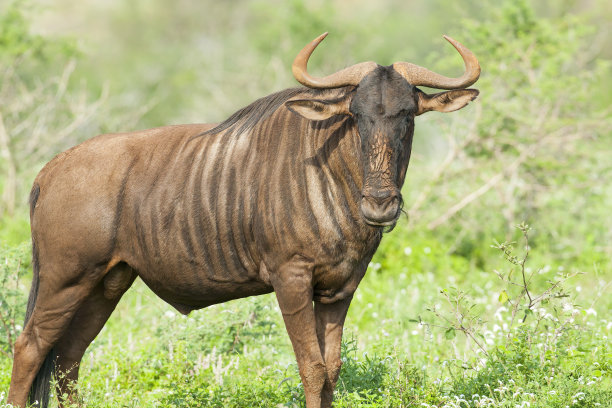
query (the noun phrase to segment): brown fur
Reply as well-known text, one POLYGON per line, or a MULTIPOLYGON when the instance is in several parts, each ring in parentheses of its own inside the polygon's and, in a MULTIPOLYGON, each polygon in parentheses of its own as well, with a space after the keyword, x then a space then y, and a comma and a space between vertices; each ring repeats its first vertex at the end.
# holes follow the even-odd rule
POLYGON ((340 349, 344 320, 352 297, 382 237, 382 228, 396 223, 401 201, 400 190, 409 160, 414 118, 420 102, 415 89, 389 67, 379 67, 358 86, 320 91, 293 89, 266 97, 245 108, 220 125, 191 125, 171 126, 137 132, 97 136, 59 155, 43 168, 33 184, 31 222, 36 268, 31 295, 29 319, 17 341, 8 402, 24 408, 30 388, 46 357, 57 356, 56 368, 67 373, 57 392, 70 394, 69 381, 76 381, 81 358, 137 275, 151 290, 182 313, 237 298, 275 291, 298 362, 308 408, 330 407, 341 364, 340 349))

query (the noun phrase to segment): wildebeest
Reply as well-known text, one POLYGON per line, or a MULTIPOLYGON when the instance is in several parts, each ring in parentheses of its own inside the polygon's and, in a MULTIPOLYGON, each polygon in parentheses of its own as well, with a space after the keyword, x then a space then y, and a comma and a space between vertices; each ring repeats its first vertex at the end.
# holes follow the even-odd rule
POLYGON ((401 191, 411 152, 415 117, 431 110, 448 112, 460 109, 479 94, 476 89, 464 89, 477 81, 481 70, 474 54, 452 38, 445 37, 462 56, 466 69, 460 78, 448 78, 411 63, 399 62, 384 67, 372 62, 360 63, 323 78, 312 77, 306 70, 308 58, 327 33, 310 42, 296 57, 292 67, 295 78, 307 88, 288 89, 257 100, 218 125, 197 124, 165 127, 137 132, 101 135, 59 154, 42 169, 35 180, 29 199, 33 250, 33 281, 28 303, 25 328, 17 340, 8 402, 23 408, 28 398, 47 406, 50 376, 54 369, 67 372, 58 385, 58 393, 69 393, 68 381, 76 381, 81 358, 135 278, 140 277, 151 290, 182 313, 237 298, 275 292, 298 363, 308 408, 330 407, 341 366, 341 338, 345 317, 352 297, 386 229, 395 226, 402 209, 401 191), (428 95, 415 87, 426 86, 450 91, 428 95))

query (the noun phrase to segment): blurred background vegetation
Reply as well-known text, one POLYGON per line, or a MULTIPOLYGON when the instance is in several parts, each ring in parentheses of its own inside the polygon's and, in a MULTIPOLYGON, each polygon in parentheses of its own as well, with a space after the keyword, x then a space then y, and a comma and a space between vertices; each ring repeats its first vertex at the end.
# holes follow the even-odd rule
MULTIPOLYGON (((23 318, 23 304, 29 284, 29 228, 27 198, 34 176, 56 154, 99 133, 125 131, 178 123, 217 122, 261 96, 296 85, 289 66, 300 47, 324 31, 331 33, 312 58, 310 72, 326 74, 357 62, 373 60, 384 66, 403 59, 454 77, 462 71, 462 62, 441 35, 448 34, 472 49, 481 62, 480 97, 466 109, 449 115, 433 113, 417 118, 413 155, 403 193, 407 215, 385 239, 354 301, 347 321, 348 339, 338 405, 343 406, 409 406, 414 403, 453 406, 513 406, 524 401, 503 397, 504 391, 491 391, 491 405, 478 398, 462 405, 457 396, 488 393, 484 384, 513 381, 538 397, 520 396, 535 406, 591 405, 610 395, 610 351, 608 343, 612 317, 612 216, 612 3, 604 0, 478 1, 236 0, 232 1, 0 0, 0 259, 3 263, 0 308, 3 331, 2 390, 9 385, 11 344, 23 318), (506 271, 528 274, 532 290, 550 294, 529 332, 512 324, 514 306, 525 316, 537 309, 526 297, 526 291, 506 271), (535 227, 529 231, 529 266, 509 262, 491 244, 515 241, 519 252, 526 249, 515 226, 523 221, 535 227), (556 350, 557 383, 543 363, 531 368, 533 376, 507 368, 543 360, 549 350, 556 350), (511 346, 560 330, 561 335, 542 342, 536 352, 511 346), (549 374, 548 390, 532 383, 549 374), (569 275, 573 276, 559 293, 555 284, 569 275), (572 342, 583 347, 564 360, 572 342), (366 351, 375 357, 356 358, 366 351), (445 316, 444 304, 453 305, 445 316)), ((184 406, 261 406, 300 404, 299 380, 272 296, 244 300, 198 312, 182 320, 138 283, 130 290, 88 355, 87 369, 83 369, 86 399, 96 406, 184 406), (252 386, 253 378, 262 380, 261 388, 252 386)))

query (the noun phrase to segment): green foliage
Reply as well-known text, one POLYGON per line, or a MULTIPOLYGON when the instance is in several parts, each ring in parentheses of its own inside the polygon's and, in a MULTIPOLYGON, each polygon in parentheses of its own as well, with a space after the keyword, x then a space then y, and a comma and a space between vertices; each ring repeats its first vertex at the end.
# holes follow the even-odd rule
POLYGON ((562 287, 563 283, 576 275, 563 274, 538 285, 526 264, 530 252, 528 236, 531 227, 523 223, 517 226, 523 235, 525 252, 519 256, 512 245, 507 243, 497 243, 493 246, 500 251, 511 266, 509 272, 494 271, 503 283, 503 289, 498 299, 501 304, 494 315, 496 323, 490 328, 482 318, 483 311, 478 311, 477 305, 469 295, 455 290, 443 290, 443 294, 448 303, 448 307, 430 309, 434 323, 424 323, 443 330, 447 340, 454 340, 454 336, 446 336, 450 332, 461 331, 476 347, 476 353, 481 355, 472 359, 449 359, 452 389, 454 395, 472 396, 472 403, 482 403, 483 395, 495 406, 525 401, 536 406, 564 406, 569 403, 580 406, 588 406, 608 400, 612 394, 610 379, 603 373, 609 371, 611 361, 606 336, 602 332, 590 329, 585 317, 595 313, 592 309, 586 310, 568 300, 570 296, 562 287), (576 358, 582 359, 580 368, 576 364, 576 358), (465 370, 473 370, 474 374, 465 375, 465 370), (536 292, 535 286, 540 287, 540 293, 536 292))
POLYGON ((11 247, 0 245, 0 352, 2 355, 12 357, 12 348, 17 335, 21 332, 25 314, 25 308, 27 299, 26 294, 26 288, 22 281, 29 267, 31 255, 28 244, 11 247))
POLYGON ((29 30, 29 25, 23 13, 22 6, 22 2, 14 1, 5 7, 0 15, 0 58, 4 61, 21 56, 29 52, 37 54, 46 51, 44 40, 41 36, 32 35, 29 30))
POLYGON ((17 216, 12 218, 6 217, 0 217, 0 243, 9 246, 16 246, 24 242, 29 241, 29 233, 30 229, 28 219, 24 216, 17 216))
MULTIPOLYGON (((49 38, 34 33, 26 11, 29 2, 21 0, 9 1, 0 14, 0 99, 0 188, 2 192, 0 199, 0 217, 12 217, 18 213, 22 217, 23 212, 17 209, 25 207, 31 182, 44 157, 45 161, 66 147, 66 143, 75 143, 74 132, 80 129, 88 113, 84 101, 75 101, 69 86, 69 78, 74 68, 74 61, 68 61, 78 55, 74 41, 60 38, 49 38)), ((0 225, 14 226, 18 223, 1 220, 0 225)))
POLYGON ((252 43, 263 55, 272 55, 279 52, 279 44, 284 55, 283 60, 290 62, 295 56, 294 48, 312 40, 314 33, 322 33, 328 30, 330 21, 338 20, 338 12, 331 2, 320 2, 311 7, 301 0, 290 0, 283 3, 283 7, 279 7, 279 3, 275 2, 256 1, 250 4, 250 8, 253 14, 255 32, 252 38, 252 43), (285 24, 266 24, 270 21, 281 21, 285 24), (277 40, 283 38, 280 44, 277 40))
POLYGON ((343 365, 341 371, 341 377, 337 386, 337 392, 359 398, 369 398, 372 394, 373 390, 379 390, 383 385, 384 380, 388 373, 388 366, 387 362, 376 355, 372 357, 365 352, 360 360, 357 355, 358 349, 356 339, 344 339, 342 346, 342 357, 343 365))
POLYGON ((9 0, 2 8, 0 15, 0 67, 4 70, 13 65, 15 61, 19 61, 23 76, 38 75, 43 69, 48 70, 55 64, 63 64, 61 61, 74 55, 77 51, 74 41, 69 39, 51 39, 33 32, 31 26, 29 18, 33 7, 30 1, 24 0, 9 0))
MULTIPOLYGON (((168 313, 165 321, 161 323, 157 329, 157 336, 161 341, 170 343, 176 341, 194 344, 203 352, 213 349, 220 353, 226 353, 239 355, 244 353, 246 347, 252 347, 257 344, 280 347, 284 345, 267 343, 266 339, 275 338, 284 331, 283 324, 279 319, 278 308, 270 296, 251 298, 239 304, 231 303, 216 314, 212 312, 204 316, 198 314, 184 320, 175 318, 174 313, 168 313)), ((216 306, 212 306, 210 310, 215 311, 216 306)))
MULTIPOLYGON (((541 11, 526 0, 487 5, 476 2, 453 3, 437 0, 420 3, 389 0, 378 2, 273 1, 241 0, 231 7, 218 2, 175 3, 170 11, 165 1, 106 2, 105 8, 66 1, 58 26, 89 12, 80 52, 69 38, 35 33, 33 18, 39 11, 35 1, 10 1, 0 12, 0 116, 10 138, 1 146, 0 181, 5 203, 7 185, 16 189, 14 216, 0 218, 0 350, 0 391, 6 391, 10 380, 11 346, 23 320, 30 273, 28 236, 27 195, 35 170, 59 151, 103 131, 128 130, 172 123, 219 120, 258 97, 295 84, 289 68, 296 51, 321 32, 330 30, 330 37, 312 59, 312 72, 329 72, 358 61, 373 60, 383 64, 405 59, 453 76, 463 69, 459 57, 438 38, 443 31, 471 48, 481 61, 480 98, 458 114, 418 117, 414 153, 403 194, 407 216, 384 240, 354 298, 346 323, 342 370, 335 397, 335 407, 602 407, 612 399, 612 378, 610 270, 612 233, 607 222, 612 204, 610 148, 610 64, 599 51, 600 31, 593 28, 594 17, 571 8, 569 3, 546 2, 541 11), (519 235, 513 227, 518 219, 538 226, 534 231, 521 224, 519 235), (101 97, 90 104, 92 93, 101 97)), ((137 281, 83 358, 78 388, 86 407, 301 407, 305 404, 297 366, 273 295, 243 299, 181 316, 137 281)))
MULTIPOLYGON (((461 33, 454 36, 469 45, 481 61, 482 75, 475 86, 482 91, 476 102, 453 117, 424 116, 416 126, 415 142, 418 148, 420 130, 434 123, 447 140, 440 140, 439 135, 426 141, 436 149, 423 160, 412 160, 403 194, 409 221, 395 228, 392 243, 382 243, 396 248, 412 247, 415 235, 440 242, 442 251, 448 251, 482 268, 490 267, 490 256, 483 252, 484 244, 502 231, 509 237, 515 220, 522 219, 540 226, 546 233, 536 231, 530 242, 544 257, 569 261, 577 269, 590 267, 595 263, 602 269, 609 268, 609 251, 603 243, 612 239, 611 232, 600 220, 612 198, 600 176, 611 172, 610 161, 605 159, 611 143, 610 112, 608 106, 592 92, 609 77, 610 62, 595 57, 592 48, 595 32, 584 16, 564 13, 559 17, 541 18, 528 1, 508 2, 483 7, 488 19, 463 19, 461 33), (586 239, 573 240, 578 234, 586 239)), ((432 64, 441 73, 445 67, 460 65, 457 56, 437 49, 432 64)), ((399 255, 399 250, 383 251, 377 261, 384 265, 390 257, 399 255)))

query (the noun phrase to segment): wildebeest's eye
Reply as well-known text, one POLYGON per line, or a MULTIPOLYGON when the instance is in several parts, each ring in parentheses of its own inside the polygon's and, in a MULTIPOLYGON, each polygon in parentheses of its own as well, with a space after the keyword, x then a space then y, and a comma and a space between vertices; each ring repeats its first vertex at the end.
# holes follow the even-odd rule
POLYGON ((414 113, 406 109, 403 109, 401 110, 394 116, 400 119, 404 122, 409 122, 414 117, 414 113))

